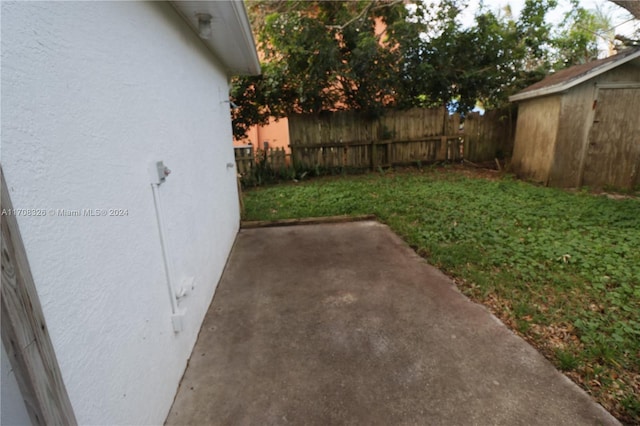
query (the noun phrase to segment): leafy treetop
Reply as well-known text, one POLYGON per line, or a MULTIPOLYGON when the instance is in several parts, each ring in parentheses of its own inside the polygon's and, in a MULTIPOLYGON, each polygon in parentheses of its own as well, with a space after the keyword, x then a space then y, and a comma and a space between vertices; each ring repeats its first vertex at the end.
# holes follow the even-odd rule
POLYGON ((586 61, 596 56, 598 31, 608 26, 607 20, 581 7, 576 0, 561 29, 554 32, 545 19, 548 12, 557 6, 557 0, 527 0, 519 19, 515 20, 508 9, 495 12, 482 7, 476 15, 474 25, 465 29, 460 22, 460 14, 466 6, 466 0, 441 0, 434 3, 422 1, 407 6, 403 0, 305 1, 286 0, 270 1, 248 1, 247 6, 262 57, 262 76, 237 78, 233 82, 231 98, 240 108, 233 111, 235 136, 242 138, 251 125, 266 123, 269 117, 282 118, 294 113, 319 113, 323 111, 345 109, 358 110, 375 117, 386 107, 445 106, 465 113, 479 102, 489 109, 505 105, 509 95, 539 80, 551 70, 586 61))

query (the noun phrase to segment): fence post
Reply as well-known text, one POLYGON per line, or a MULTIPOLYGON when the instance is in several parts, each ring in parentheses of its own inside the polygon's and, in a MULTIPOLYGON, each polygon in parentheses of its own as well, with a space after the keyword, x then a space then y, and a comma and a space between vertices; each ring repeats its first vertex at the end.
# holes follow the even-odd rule
POLYGON ((442 160, 446 161, 447 159, 447 138, 444 134, 440 139, 440 145, 439 150, 436 156, 436 161, 442 161, 442 160))
POLYGON ((385 145, 386 161, 385 165, 391 166, 393 163, 391 157, 391 153, 392 149, 391 144, 388 140, 385 145))
POLYGON ((341 165, 342 169, 344 169, 348 163, 348 145, 344 145, 342 160, 342 164, 341 165))
POLYGON ((376 140, 374 137, 371 142, 371 170, 374 171, 375 171, 376 165, 376 153, 377 155, 376 148, 376 140))

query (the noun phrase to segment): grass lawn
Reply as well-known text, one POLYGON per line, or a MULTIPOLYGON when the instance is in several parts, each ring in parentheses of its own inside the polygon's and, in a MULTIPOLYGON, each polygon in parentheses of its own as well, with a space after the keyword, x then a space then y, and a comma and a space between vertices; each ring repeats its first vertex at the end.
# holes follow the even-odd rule
POLYGON ((491 180, 458 166, 349 176, 319 178, 296 183, 289 183, 245 191, 245 220, 264 220, 337 215, 374 214, 408 242, 419 254, 454 278, 459 288, 469 297, 486 305, 509 326, 532 343, 560 369, 587 390, 606 408, 625 423, 640 424, 640 199, 613 199, 584 192, 572 192, 536 186, 497 174, 491 180))

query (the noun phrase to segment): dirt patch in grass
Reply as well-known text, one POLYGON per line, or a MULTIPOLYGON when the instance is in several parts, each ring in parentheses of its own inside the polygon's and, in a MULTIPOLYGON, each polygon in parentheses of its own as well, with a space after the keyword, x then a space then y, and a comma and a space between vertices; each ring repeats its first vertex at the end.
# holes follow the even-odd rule
POLYGON ((492 180, 498 180, 509 174, 507 172, 495 169, 495 163, 488 162, 477 166, 472 166, 459 163, 443 165, 437 165, 426 167, 416 167, 412 166, 400 167, 396 167, 384 170, 384 174, 391 175, 437 173, 443 173, 441 174, 452 173, 469 178, 474 178, 492 180))

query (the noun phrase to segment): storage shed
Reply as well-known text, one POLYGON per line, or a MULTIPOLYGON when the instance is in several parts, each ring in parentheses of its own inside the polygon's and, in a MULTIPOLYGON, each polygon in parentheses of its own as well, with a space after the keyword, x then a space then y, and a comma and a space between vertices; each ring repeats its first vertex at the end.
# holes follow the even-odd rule
POLYGON ((610 57, 579 65, 554 73, 543 80, 510 97, 510 101, 519 103, 519 107, 512 163, 515 172, 521 177, 558 187, 592 186, 597 187, 632 188, 640 183, 640 49, 632 49, 610 57))

